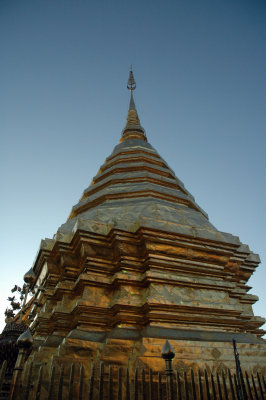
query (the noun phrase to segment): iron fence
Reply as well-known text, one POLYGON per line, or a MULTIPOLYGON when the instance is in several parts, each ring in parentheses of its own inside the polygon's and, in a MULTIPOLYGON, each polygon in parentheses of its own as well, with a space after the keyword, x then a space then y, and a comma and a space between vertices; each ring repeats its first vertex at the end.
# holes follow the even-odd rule
MULTIPOLYGON (((14 387, 14 391, 10 390, 10 400, 262 400, 266 399, 266 384, 265 377, 261 374, 249 374, 241 369, 239 358, 235 344, 235 352, 236 366, 235 373, 227 369, 215 374, 208 370, 199 370, 188 369, 182 372, 173 370, 172 361, 175 355, 167 340, 162 350, 162 356, 165 361, 165 371, 157 372, 143 368, 137 368, 133 371, 127 368, 101 362, 95 365, 91 365, 89 376, 85 373, 84 366, 77 363, 59 365, 54 362, 49 370, 44 370, 44 366, 31 363, 26 374, 14 387)), ((7 391, 1 393, 1 389, 4 384, 5 377, 6 361, 0 370, 0 399, 9 397, 7 391)))
POLYGON ((199 369, 196 374, 192 369, 181 373, 173 370, 168 371, 155 373, 151 370, 136 368, 132 377, 131 377, 127 368, 106 365, 102 362, 99 366, 92 366, 90 378, 84 378, 84 366, 73 363, 66 371, 64 366, 52 366, 49 382, 43 380, 43 366, 39 368, 37 380, 32 379, 33 371, 33 365, 30 366, 28 376, 24 387, 17 388, 14 398, 26 400, 33 399, 40 400, 44 399, 51 400, 121 400, 219 400, 264 400, 266 396, 266 386, 265 377, 258 373, 254 376, 240 370, 240 388, 237 381, 237 376, 229 370, 224 371, 220 374, 214 374, 199 369))

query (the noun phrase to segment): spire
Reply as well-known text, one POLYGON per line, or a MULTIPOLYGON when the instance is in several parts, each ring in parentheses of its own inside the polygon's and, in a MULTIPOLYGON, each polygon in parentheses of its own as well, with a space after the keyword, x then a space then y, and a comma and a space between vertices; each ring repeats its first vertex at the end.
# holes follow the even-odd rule
POLYGON ((131 65, 130 69, 129 76, 127 87, 130 91, 130 99, 129 108, 128 112, 126 125, 122 133, 121 142, 122 142, 127 139, 139 139, 147 141, 144 129, 143 128, 140 124, 140 122, 136 108, 133 95, 133 92, 136 88, 136 84, 131 65))
POLYGON ((130 68, 129 77, 127 85, 127 87, 131 92, 132 94, 132 91, 136 89, 136 84, 133 73, 132 66, 131 64, 130 68))

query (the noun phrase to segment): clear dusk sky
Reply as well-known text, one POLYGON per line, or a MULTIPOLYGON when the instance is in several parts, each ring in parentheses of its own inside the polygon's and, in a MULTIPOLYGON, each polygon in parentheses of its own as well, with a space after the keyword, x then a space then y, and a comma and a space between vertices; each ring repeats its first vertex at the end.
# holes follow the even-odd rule
POLYGON ((89 0, 0 0, 0 122, 1 142, 0 151, 1 173, 1 230, 0 331, 4 326, 4 311, 8 304, 6 300, 14 284, 22 284, 22 276, 32 265, 42 238, 53 236, 59 226, 66 221, 71 209, 119 140, 126 119, 129 97, 126 87, 129 65, 133 64, 137 87, 135 99, 142 126, 146 129, 148 139, 195 197, 196 201, 209 215, 210 220, 219 230, 235 234, 255 252, 260 254, 262 262, 250 280, 251 292, 261 298, 254 307, 255 315, 266 316, 266 219, 265 152, 266 100, 266 3, 262 0, 168 0, 163 1, 89 0))

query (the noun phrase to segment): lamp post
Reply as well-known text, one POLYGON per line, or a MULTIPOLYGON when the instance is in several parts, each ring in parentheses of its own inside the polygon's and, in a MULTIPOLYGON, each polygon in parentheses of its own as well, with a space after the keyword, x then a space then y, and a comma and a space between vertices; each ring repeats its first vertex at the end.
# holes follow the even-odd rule
POLYGON ((26 358, 32 347, 33 343, 33 339, 29 327, 27 330, 20 335, 17 341, 18 347, 19 347, 19 351, 17 359, 12 378, 11 386, 10 391, 10 395, 9 400, 11 400, 15 399, 15 395, 17 387, 23 368, 26 358))
POLYGON ((162 357, 165 361, 165 368, 167 383, 168 388, 167 392, 167 396, 169 400, 174 400, 174 396, 173 377, 172 360, 175 356, 175 353, 173 349, 168 340, 166 340, 162 350, 162 357))

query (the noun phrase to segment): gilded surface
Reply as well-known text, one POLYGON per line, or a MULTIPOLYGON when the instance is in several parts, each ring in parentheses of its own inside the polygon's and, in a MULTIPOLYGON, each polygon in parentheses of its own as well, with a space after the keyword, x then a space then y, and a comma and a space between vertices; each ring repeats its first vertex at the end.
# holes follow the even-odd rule
POLYGON ((46 289, 38 294, 38 304, 31 309, 34 316, 31 328, 34 335, 35 347, 26 365, 26 375, 30 361, 45 365, 44 374, 48 382, 48 371, 51 363, 64 363, 68 369, 74 360, 83 365, 85 376, 89 377, 92 360, 96 363, 102 360, 110 364, 128 366, 131 373, 136 366, 148 367, 155 371, 164 370, 164 362, 161 357, 161 349, 167 337, 175 351, 174 368, 183 372, 190 368, 206 368, 213 373, 224 368, 235 368, 231 341, 233 337, 237 338, 242 367, 255 372, 266 370, 266 347, 261 326, 265 320, 254 316, 252 306, 258 297, 248 293, 247 281, 259 263, 259 258, 236 237, 219 231, 210 223, 206 214, 195 202, 193 197, 149 143, 144 140, 128 139, 126 130, 124 141, 116 147, 73 210, 68 221, 60 227, 54 238, 43 240, 34 267, 38 284, 46 289))

